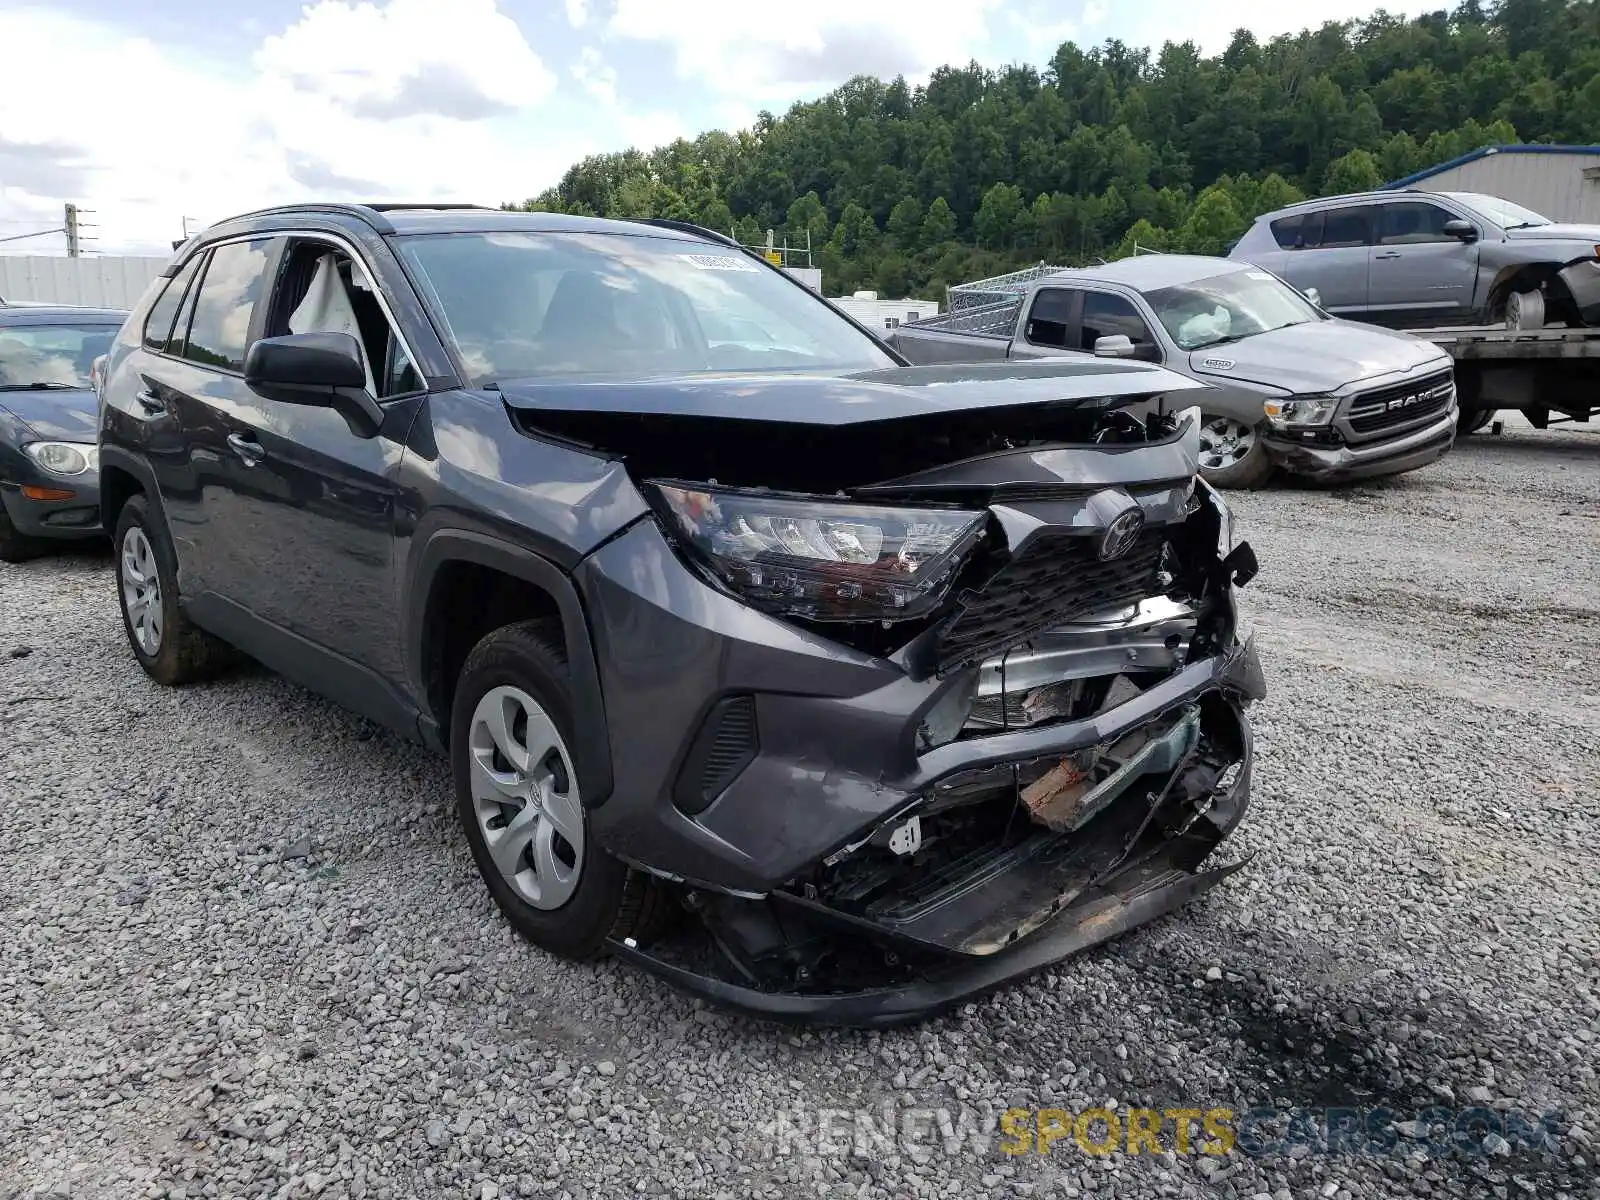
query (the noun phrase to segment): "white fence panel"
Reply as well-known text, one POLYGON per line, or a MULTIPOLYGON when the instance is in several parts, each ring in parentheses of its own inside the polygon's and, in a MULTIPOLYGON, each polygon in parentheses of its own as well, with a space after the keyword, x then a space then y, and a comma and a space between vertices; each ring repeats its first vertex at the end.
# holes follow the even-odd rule
POLYGON ((91 256, 74 259, 60 256, 0 255, 0 300, 77 305, 118 309, 131 309, 169 260, 163 257, 91 256))

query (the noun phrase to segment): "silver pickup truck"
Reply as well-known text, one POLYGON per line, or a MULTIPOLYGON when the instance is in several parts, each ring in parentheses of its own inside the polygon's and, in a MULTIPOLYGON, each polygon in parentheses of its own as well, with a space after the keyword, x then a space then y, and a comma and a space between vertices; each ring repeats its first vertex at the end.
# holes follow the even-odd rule
POLYGON ((1456 434, 1457 404, 1452 361, 1439 347, 1403 333, 1333 318, 1319 308, 1316 294, 1303 295, 1265 269, 1221 258, 1149 254, 1091 268, 1065 270, 1039 279, 1021 299, 897 327, 884 339, 914 365, 1084 354, 1154 361, 1213 387, 1196 396, 1203 413, 1201 470, 1213 487, 1260 487, 1276 468, 1332 482, 1402 473, 1427 464, 1449 452, 1456 434))

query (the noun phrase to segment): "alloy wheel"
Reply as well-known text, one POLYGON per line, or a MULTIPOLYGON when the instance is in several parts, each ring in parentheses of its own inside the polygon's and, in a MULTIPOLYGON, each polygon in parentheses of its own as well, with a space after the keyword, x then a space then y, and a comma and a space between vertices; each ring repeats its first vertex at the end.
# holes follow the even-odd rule
POLYGON ((146 656, 153 657, 160 652, 163 629, 161 586, 153 549, 145 531, 136 524, 127 529, 123 540, 120 569, 121 595, 129 626, 140 649, 146 656))
POLYGON ((1222 416, 1210 416, 1204 421, 1199 432, 1200 446, 1200 465, 1205 469, 1215 471, 1227 469, 1244 459, 1255 445, 1256 434, 1252 428, 1238 421, 1222 416))
POLYGON ((559 908, 574 895, 582 868, 584 845, 583 811, 569 752, 548 712, 526 692, 513 686, 496 686, 477 702, 471 719, 468 748, 473 806, 488 853, 505 880, 527 904, 544 911, 559 908))

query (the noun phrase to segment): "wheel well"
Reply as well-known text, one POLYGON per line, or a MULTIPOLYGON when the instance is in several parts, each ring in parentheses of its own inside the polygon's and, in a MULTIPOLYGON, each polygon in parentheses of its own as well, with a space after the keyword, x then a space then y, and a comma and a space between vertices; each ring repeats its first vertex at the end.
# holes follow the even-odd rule
POLYGON ((101 519, 103 528, 108 535, 113 534, 122 508, 131 497, 143 492, 143 488, 136 476, 116 467, 102 467, 99 478, 101 519))
POLYGON ((548 617, 560 622, 560 609, 554 596, 534 583, 485 565, 467 561, 451 561, 441 566, 433 579, 424 615, 421 658, 427 701, 442 736, 447 739, 456 682, 468 654, 483 637, 494 630, 521 620, 548 617))
POLYGON ((1565 297, 1565 288, 1560 283, 1557 264, 1535 263, 1505 268, 1491 286, 1488 296, 1488 314, 1491 320, 1500 320, 1504 318, 1507 298, 1513 291, 1531 290, 1542 285, 1556 285, 1551 290, 1550 299, 1558 301, 1565 297))

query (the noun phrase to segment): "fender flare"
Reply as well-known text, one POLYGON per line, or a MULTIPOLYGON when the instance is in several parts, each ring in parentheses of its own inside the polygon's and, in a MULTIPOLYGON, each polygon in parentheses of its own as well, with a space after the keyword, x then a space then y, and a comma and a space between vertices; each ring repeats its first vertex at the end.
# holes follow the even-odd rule
POLYGON ((100 504, 102 525, 108 535, 114 534, 114 514, 108 512, 108 504, 113 498, 111 491, 104 486, 104 476, 107 468, 123 472, 135 479, 153 512, 165 520, 164 508, 154 471, 144 459, 121 446, 113 444, 102 444, 100 448, 100 504))
POLYGON ((493 569, 526 582, 553 597, 562 623, 575 725, 573 753, 584 783, 586 807, 596 807, 609 797, 614 785, 610 741, 596 658, 582 602, 569 576, 547 559, 519 545, 482 532, 451 528, 434 531, 420 549, 404 594, 415 598, 405 617, 408 672, 419 701, 419 728, 425 742, 442 749, 448 739, 439 715, 432 713, 423 666, 423 650, 429 604, 439 571, 452 563, 465 562, 493 569))

